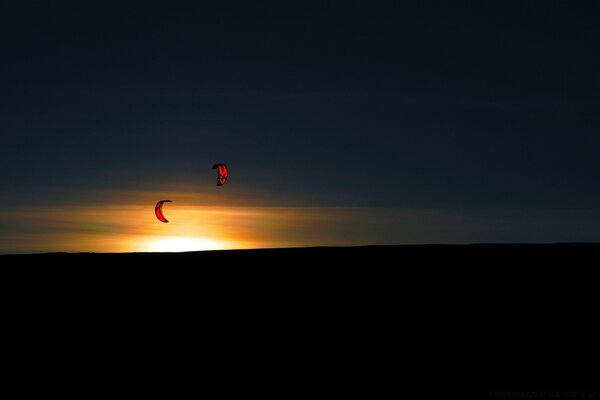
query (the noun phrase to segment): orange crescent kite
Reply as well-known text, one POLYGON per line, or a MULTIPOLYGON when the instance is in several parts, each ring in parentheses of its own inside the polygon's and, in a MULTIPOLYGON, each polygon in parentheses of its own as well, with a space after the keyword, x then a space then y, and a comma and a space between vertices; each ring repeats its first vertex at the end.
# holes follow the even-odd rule
POLYGON ((162 222, 166 223, 169 222, 164 216, 162 213, 162 209, 163 203, 168 202, 173 202, 170 200, 162 200, 158 202, 155 207, 155 214, 158 219, 162 222))

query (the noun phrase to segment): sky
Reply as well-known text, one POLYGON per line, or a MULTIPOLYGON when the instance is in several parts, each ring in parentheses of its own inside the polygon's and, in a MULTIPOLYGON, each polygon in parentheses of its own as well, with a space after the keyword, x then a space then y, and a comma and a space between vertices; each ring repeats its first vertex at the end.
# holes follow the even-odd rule
POLYGON ((0 253, 51 251, 130 251, 372 244, 597 241, 600 236, 600 53, 598 49, 600 5, 597 1, 272 1, 125 1, 23 1, 0 5, 0 198, 0 253), (224 187, 216 187, 213 163, 227 163, 231 176, 224 187), (169 224, 154 218, 154 204, 161 199, 173 200, 164 208, 169 224))

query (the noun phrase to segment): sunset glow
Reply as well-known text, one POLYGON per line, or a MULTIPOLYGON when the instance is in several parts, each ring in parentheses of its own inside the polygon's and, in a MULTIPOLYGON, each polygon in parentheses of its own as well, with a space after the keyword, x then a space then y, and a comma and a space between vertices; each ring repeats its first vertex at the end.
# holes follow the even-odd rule
MULTIPOLYGON (((2 2, 0 89, 0 255, 35 253, 125 253, 422 244, 599 242, 600 238, 600 92, 599 1, 574 1, 382 2, 291 1, 255 2, 236 0, 173 2, 2 2)), ((197 258, 190 254, 158 256, 165 259, 197 258)))
POLYGON ((188 237, 167 237, 165 238, 158 238, 149 240, 142 251, 155 252, 180 252, 193 251, 216 250, 221 250, 230 248, 227 243, 209 239, 188 237))
POLYGON ((172 192, 167 195, 175 200, 164 211, 169 223, 162 222, 157 219, 154 211, 156 198, 161 198, 161 194, 151 192, 95 191, 92 196, 80 195, 84 197, 93 197, 93 201, 87 200, 77 204, 69 204, 13 208, 10 213, 0 212, 2 220, 14 227, 11 234, 0 235, 0 252, 153 252, 174 252, 281 247, 296 247, 322 245, 358 244, 367 230, 360 213, 353 209, 241 205, 217 206, 214 198, 183 192, 172 192), (344 237, 337 237, 322 226, 336 222, 349 226, 344 237))
POLYGON ((158 220, 154 212, 156 200, 162 198, 161 193, 138 191, 95 191, 91 194, 71 194, 69 199, 80 198, 77 203, 46 205, 32 205, 0 210, 0 220, 12 229, 0 234, 0 253, 65 252, 165 252, 318 246, 351 246, 364 244, 466 243, 503 240, 489 228, 501 220, 505 221, 502 228, 507 238, 520 237, 541 242, 559 242, 574 236, 545 234, 548 230, 539 229, 547 221, 567 232, 581 231, 581 239, 594 230, 600 218, 598 212, 563 213, 552 211, 541 213, 493 210, 463 211, 436 209, 417 209, 350 207, 315 207, 259 205, 259 201, 244 199, 247 205, 233 204, 226 206, 219 205, 218 199, 186 192, 171 191, 167 195, 175 200, 164 210, 169 222, 165 223, 158 220))

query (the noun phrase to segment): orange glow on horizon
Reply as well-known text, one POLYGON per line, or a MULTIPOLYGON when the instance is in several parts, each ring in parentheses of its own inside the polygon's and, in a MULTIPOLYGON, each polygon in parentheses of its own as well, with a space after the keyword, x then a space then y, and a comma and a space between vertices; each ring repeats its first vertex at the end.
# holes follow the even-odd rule
POLYGON ((5 223, 14 229, 8 234, 0 235, 0 252, 168 252, 310 246, 364 244, 363 235, 374 210, 367 211, 340 207, 318 207, 239 205, 219 206, 205 196, 186 193, 166 193, 159 197, 154 192, 116 192, 109 203, 111 196, 108 192, 96 197, 97 203, 86 199, 83 204, 39 205, 0 210, 0 216, 5 223), (160 222, 155 215, 156 199, 168 198, 173 199, 165 213, 169 223, 160 222))
POLYGON ((32 227, 27 230, 5 237, 0 237, 0 249, 14 249, 20 252, 170 252, 233 249, 257 248, 265 246, 264 240, 256 239, 263 235, 256 228, 256 223, 266 216, 258 209, 208 207, 176 204, 175 200, 170 206, 168 213, 169 223, 163 223, 155 217, 154 206, 126 205, 103 205, 31 207, 15 210, 7 217, 15 221, 15 227, 18 223, 32 227))
POLYGON ((145 245, 142 251, 151 252, 180 252, 195 251, 220 250, 231 248, 225 242, 209 239, 190 237, 167 237, 165 238, 157 238, 149 239, 145 245))

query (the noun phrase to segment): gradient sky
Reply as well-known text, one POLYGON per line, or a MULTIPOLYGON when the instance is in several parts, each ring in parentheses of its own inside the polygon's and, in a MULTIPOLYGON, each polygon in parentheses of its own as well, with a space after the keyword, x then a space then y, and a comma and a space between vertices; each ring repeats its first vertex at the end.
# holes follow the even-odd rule
POLYGON ((41 251, 134 251, 169 248, 145 244, 156 241, 188 243, 188 247, 216 248, 367 244, 574 241, 597 241, 600 236, 600 50, 600 4, 596 1, 314 1, 214 1, 164 2, 120 0, 98 2, 26 1, 0 5, 0 135, 3 150, 0 160, 0 252, 41 251), (226 162, 232 170, 227 186, 216 189, 212 163, 226 162), (164 208, 170 224, 158 223, 152 211, 157 200, 174 200, 164 208))

